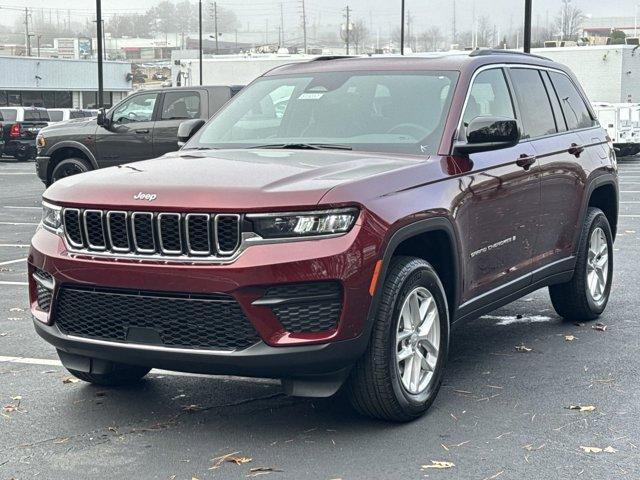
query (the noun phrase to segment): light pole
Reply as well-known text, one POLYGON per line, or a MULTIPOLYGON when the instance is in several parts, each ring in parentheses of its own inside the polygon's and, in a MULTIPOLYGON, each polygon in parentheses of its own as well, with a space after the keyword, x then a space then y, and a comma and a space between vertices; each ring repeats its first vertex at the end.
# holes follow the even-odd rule
POLYGON ((203 49, 202 28, 203 23, 202 18, 202 0, 199 0, 199 82, 201 87, 203 84, 203 49))
POLYGON ((525 0, 525 6, 524 29, 524 53, 530 53, 531 49, 531 38, 532 16, 532 0, 525 0))
POLYGON ((101 0, 96 0, 96 15, 97 37, 97 49, 98 81, 98 107, 103 108, 104 95, 103 88, 103 45, 102 41, 103 37, 103 29, 101 5, 101 0))
POLYGON ((400 54, 404 56, 404 49, 405 21, 405 0, 401 0, 401 21, 400 42, 400 54))

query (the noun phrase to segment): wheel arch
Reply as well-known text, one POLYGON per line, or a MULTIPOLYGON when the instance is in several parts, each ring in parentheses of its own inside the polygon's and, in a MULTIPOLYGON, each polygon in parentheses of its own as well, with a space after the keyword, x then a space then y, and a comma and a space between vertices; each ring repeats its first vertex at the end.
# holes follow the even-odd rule
POLYGON ((459 241, 453 224, 447 217, 434 217, 417 221, 400 228, 393 233, 386 244, 381 260, 381 264, 368 316, 367 329, 369 334, 371 329, 382 293, 386 276, 393 257, 399 255, 414 256, 428 261, 434 268, 444 286, 450 314, 450 322, 454 322, 461 291, 461 269, 459 251, 459 241))
MULTIPOLYGON (((609 222, 612 232, 614 241, 616 237, 619 209, 619 191, 617 177, 612 174, 604 174, 593 179, 589 184, 587 188, 583 203, 581 219, 584 219, 587 214, 589 207, 597 207, 603 211, 609 222)), ((577 252, 578 245, 576 240, 576 250, 574 254, 577 252)))
POLYGON ((86 146, 79 142, 73 141, 63 141, 56 144, 50 152, 48 152, 49 160, 47 168, 47 178, 50 183, 51 179, 51 176, 56 165, 62 160, 76 156, 83 158, 89 161, 93 169, 99 169, 95 156, 86 146))

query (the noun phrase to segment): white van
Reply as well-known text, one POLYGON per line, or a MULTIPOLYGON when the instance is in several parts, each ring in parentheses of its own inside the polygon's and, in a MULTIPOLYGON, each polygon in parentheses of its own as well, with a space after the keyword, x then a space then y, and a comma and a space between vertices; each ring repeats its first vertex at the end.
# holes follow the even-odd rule
POLYGON ((605 102, 593 102, 592 105, 600 123, 612 140, 618 156, 621 157, 632 156, 640 153, 640 107, 636 104, 623 103, 617 104, 605 102), (634 127, 634 122, 638 126, 634 127))

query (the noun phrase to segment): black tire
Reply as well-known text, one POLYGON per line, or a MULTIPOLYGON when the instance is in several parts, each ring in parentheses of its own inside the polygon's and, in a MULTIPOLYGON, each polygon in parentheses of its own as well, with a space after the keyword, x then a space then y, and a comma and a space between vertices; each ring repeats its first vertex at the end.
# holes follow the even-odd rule
POLYGON ((89 383, 105 386, 118 386, 135 384, 141 380, 144 376, 148 374, 151 369, 146 367, 135 366, 113 363, 111 372, 103 374, 95 374, 67 368, 70 374, 79 379, 89 383))
POLYGON ((31 157, 32 156, 28 153, 30 152, 22 151, 17 151, 15 154, 15 156, 16 160, 21 161, 28 161, 31 157))
POLYGON ((599 317, 605 309, 609 298, 613 274, 613 238, 610 226, 607 218, 603 212, 597 208, 590 207, 584 220, 575 269, 572 279, 568 282, 550 286, 549 291, 553 306, 558 314, 567 320, 593 320, 599 317), (598 228, 603 231, 606 237, 608 261, 606 286, 600 300, 596 301, 590 291, 587 278, 587 263, 589 259, 589 244, 593 231, 598 228))
POLYGON ((91 165, 86 159, 72 157, 63 160, 56 164, 51 174, 50 185, 61 179, 70 176, 89 171, 92 169, 91 165))
POLYGON ((445 291, 435 271, 427 261, 412 257, 397 257, 392 260, 383 288, 382 296, 376 315, 369 344, 364 355, 355 365, 347 382, 346 391, 352 406, 363 415, 396 422, 406 422, 418 418, 425 413, 434 401, 442 382, 449 345, 449 316, 445 291), (410 393, 402 383, 396 356, 397 347, 396 336, 400 311, 407 295, 417 287, 424 287, 432 296, 437 307, 440 321, 440 341, 439 352, 431 381, 425 389, 417 394, 410 393))

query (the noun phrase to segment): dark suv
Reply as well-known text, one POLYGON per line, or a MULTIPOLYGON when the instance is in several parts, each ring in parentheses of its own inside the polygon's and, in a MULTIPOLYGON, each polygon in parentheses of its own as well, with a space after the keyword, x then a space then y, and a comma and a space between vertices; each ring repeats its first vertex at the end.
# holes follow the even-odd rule
POLYGON ((140 380, 153 367, 183 371, 281 378, 287 393, 304 396, 333 395, 343 384, 357 411, 398 422, 417 418, 431 405, 440 387, 449 348, 451 327, 547 286, 556 311, 567 319, 584 321, 597 318, 607 306, 613 271, 612 255, 618 214, 618 175, 614 151, 573 75, 563 66, 543 58, 515 53, 481 51, 468 55, 325 59, 273 69, 250 85, 193 136, 180 151, 160 159, 92 172, 56 183, 44 193, 44 215, 29 254, 30 299, 36 332, 57 348, 63 364, 74 375, 89 382, 110 385, 140 380))
POLYGON ((237 86, 216 86, 212 87, 189 87, 139 91, 129 96, 113 107, 106 113, 93 118, 79 119, 52 125, 42 130, 38 136, 37 174, 47 186, 64 177, 87 171, 160 156, 178 149, 177 134, 179 125, 185 120, 198 119, 207 120, 234 95, 243 87, 237 86))

